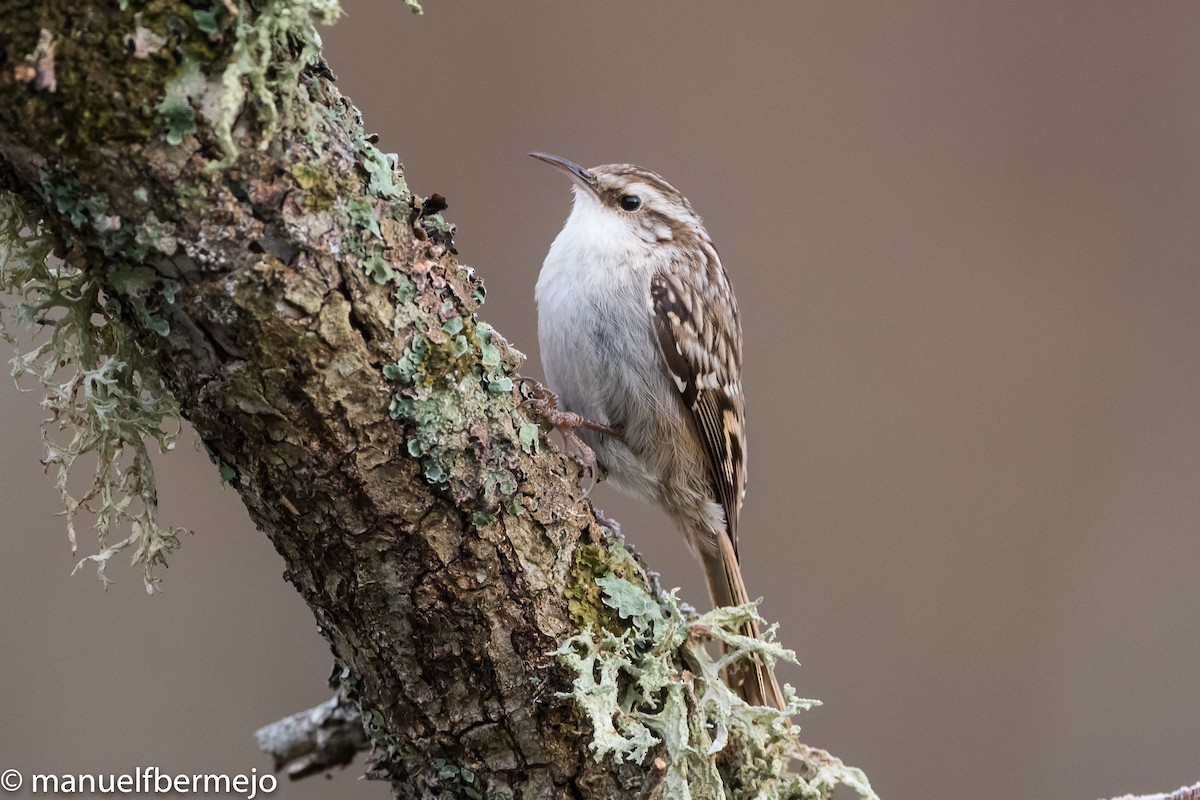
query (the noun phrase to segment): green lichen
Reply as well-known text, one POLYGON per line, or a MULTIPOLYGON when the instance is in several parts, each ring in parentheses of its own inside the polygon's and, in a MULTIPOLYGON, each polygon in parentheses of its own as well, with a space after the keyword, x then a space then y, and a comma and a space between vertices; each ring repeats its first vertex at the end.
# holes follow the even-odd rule
POLYGON ((401 199, 409 197, 408 185, 401 174, 398 158, 394 153, 383 153, 363 139, 358 143, 363 158, 362 165, 368 176, 367 193, 383 199, 401 199))
POLYGON ((383 370, 385 378, 403 385, 411 385, 415 383, 428 350, 426 340, 421 336, 412 341, 406 349, 397 363, 384 366, 383 370))
POLYGON ((149 211, 139 225, 127 225, 119 216, 109 214, 109 197, 105 194, 85 195, 77 177, 67 174, 58 174, 44 170, 39 173, 38 191, 45 202, 67 217, 76 229, 95 235, 109 260, 109 287, 120 296, 143 324, 163 336, 169 334, 170 326, 166 319, 152 310, 152 305, 173 302, 175 296, 182 288, 179 282, 162 274, 165 270, 147 266, 148 260, 161 262, 162 258, 174 255, 178 249, 174 224, 159 220, 154 211, 149 211))
POLYGON ((347 203, 346 212, 350 220, 355 226, 368 231, 380 239, 382 235, 373 205, 367 200, 358 200, 347 203))
MULTIPOLYGON (((386 221, 407 221, 411 207, 408 192, 394 155, 381 153, 366 141, 359 126, 355 132, 355 142, 363 159, 361 163, 368 174, 366 193, 372 197, 336 203, 336 210, 349 232, 341 244, 356 258, 359 265, 378 285, 396 284, 395 297, 400 308, 415 296, 415 286, 410 278, 392 267, 393 251, 384 240, 383 227, 386 221), (382 189, 380 185, 382 165, 386 165, 387 182, 382 189)), ((293 172, 298 183, 311 185, 318 198, 323 197, 322 182, 338 187, 338 183, 330 176, 317 176, 293 172)), ((334 189, 339 192, 357 194, 365 188, 360 185, 334 189)), ((323 207, 327 206, 323 198, 312 201, 323 207)), ((400 333, 400 321, 398 315, 395 332, 400 333)))
POLYGON ((148 302, 158 299, 166 299, 170 303, 181 288, 180 284, 176 281, 164 278, 155 270, 145 266, 137 266, 115 265, 110 272, 110 282, 115 291, 124 296, 129 306, 141 322, 161 336, 167 336, 170 332, 170 323, 163 317, 151 312, 148 302))
POLYGON ((501 353, 494 341, 495 330, 488 323, 480 323, 475 327, 480 343, 480 361, 485 368, 494 369, 500 366, 502 358, 501 353))
POLYGON ((376 252, 368 256, 359 259, 359 265, 374 282, 381 285, 389 283, 396 278, 397 273, 384 256, 376 252))
MULTIPOLYGON (((89 561, 97 564, 99 576, 106 585, 110 582, 105 572, 108 561, 122 551, 131 550, 133 563, 142 565, 146 591, 153 591, 159 581, 154 571, 178 545, 183 529, 160 526, 153 467, 148 442, 157 443, 160 452, 173 449, 181 425, 177 406, 134 341, 131 331, 104 306, 98 284, 88 274, 50 256, 53 242, 33 213, 12 194, 0 196, 0 287, 9 297, 0 311, 0 333, 19 350, 12 360, 12 373, 19 385, 25 380, 44 393, 42 404, 51 414, 42 427, 47 465, 56 467, 56 484, 64 503, 68 535, 73 552, 77 545, 76 521, 81 510, 92 515, 101 551, 80 561, 76 568, 89 561), (78 497, 68 491, 68 482, 79 459, 96 462, 90 485, 78 497), (17 325, 31 330, 35 344, 19 344, 12 331, 17 325), (129 534, 113 544, 109 541, 114 530, 128 525, 129 534)), ((103 214, 97 203, 70 202, 64 189, 56 195, 69 215, 80 214, 80 225, 103 214)))
POLYGON ((415 296, 416 288, 415 284, 411 279, 404 275, 399 275, 395 280, 396 287, 393 293, 393 297, 399 306, 404 306, 410 302, 415 296))
POLYGON ((81 229, 88 221, 87 207, 81 200, 82 193, 77 179, 72 176, 62 180, 55 181, 50 173, 44 170, 39 174, 40 182, 39 190, 45 202, 59 213, 65 215, 72 225, 77 229, 81 229))
MULTIPOLYGON (((392 417, 408 426, 407 452, 421 461, 426 481, 437 484, 466 509, 475 527, 489 525, 500 511, 517 501, 520 481, 512 471, 512 457, 502 449, 479 445, 494 441, 519 441, 521 425, 529 423, 514 409, 496 401, 497 385, 506 380, 511 390, 513 383, 505 371, 513 369, 500 356, 498 334, 479 323, 448 298, 440 304, 440 322, 434 327, 413 318, 412 304, 397 304, 397 324, 410 331, 410 343, 397 362, 382 366, 383 375, 397 386, 389 410, 392 417)), ((432 286, 411 284, 413 293, 429 292, 432 286)), ((535 424, 534 436, 541 435, 535 424)))
MULTIPOLYGON (((846 784, 866 800, 877 800, 863 772, 846 766, 830 755, 798 744, 799 729, 790 718, 818 703, 798 698, 791 687, 784 687, 788 706, 783 711, 748 705, 724 684, 721 672, 739 660, 754 657, 795 662, 794 654, 775 642, 775 626, 766 627, 760 638, 747 637, 738 632, 749 619, 763 624, 754 604, 718 609, 690 620, 673 592, 655 597, 641 585, 611 572, 595 579, 602 604, 620 618, 621 625, 589 625, 553 652, 575 675, 571 691, 562 695, 573 699, 592 723, 591 749, 597 761, 607 758, 642 765, 653 755, 661 775, 651 795, 674 798, 740 798, 828 800, 837 784, 846 784), (735 742, 739 758, 722 760, 721 754, 735 742), (715 639, 723 654, 714 658, 705 643, 715 639), (793 772, 795 761, 805 768, 793 772)), ((584 554, 585 564, 596 560, 595 554, 584 554)))
MULTIPOLYGON (((484 377, 489 391, 496 394, 506 394, 513 391, 514 382, 504 371, 501 352, 495 342, 496 332, 489 324, 480 322, 476 326, 475 331, 478 339, 480 364, 484 371, 484 377)), ((537 433, 527 433, 523 424, 520 432, 522 448, 528 453, 536 452, 537 433)), ((478 302, 482 302, 482 284, 480 281, 476 290, 478 302)))
POLYGON ((540 439, 541 431, 538 425, 530 421, 526 420, 521 423, 519 430, 519 441, 522 448, 527 454, 533 454, 539 451, 540 447, 540 439))
POLYGON ((427 232, 436 239, 445 241, 449 241, 455 232, 456 228, 454 224, 447 222, 440 213, 436 213, 423 216, 421 221, 427 232))
POLYGON ((218 9, 209 10, 195 9, 192 11, 196 28, 201 32, 210 36, 218 32, 219 25, 217 21, 218 9))
POLYGON ((451 762, 444 758, 438 757, 433 759, 420 796, 434 800, 505 800, 510 800, 513 796, 512 790, 502 784, 486 785, 482 777, 466 766, 451 762))
POLYGON ((222 461, 217 464, 218 467, 219 477, 222 483, 232 483, 237 476, 237 472, 233 467, 222 461))
POLYGON ((496 394, 507 394, 513 391, 514 383, 512 379, 504 375, 499 377, 489 377, 487 385, 489 392, 496 394))
POLYGON ((176 145, 181 144, 185 136, 196 132, 196 115, 191 103, 192 99, 203 95, 206 84, 198 62, 187 60, 166 83, 164 96, 156 108, 159 124, 166 129, 166 139, 169 144, 176 145))

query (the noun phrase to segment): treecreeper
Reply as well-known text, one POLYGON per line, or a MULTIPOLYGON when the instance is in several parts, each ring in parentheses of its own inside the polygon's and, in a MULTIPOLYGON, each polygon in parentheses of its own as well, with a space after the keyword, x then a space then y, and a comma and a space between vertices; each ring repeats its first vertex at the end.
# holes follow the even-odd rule
MULTIPOLYGON (((617 164, 586 168, 557 155, 531 153, 573 180, 574 204, 565 224, 549 249, 536 284, 539 343, 544 374, 553 397, 543 407, 553 424, 578 443, 585 460, 598 465, 619 490, 661 505, 675 521, 703 567, 712 601, 718 607, 749 602, 738 559, 737 523, 746 487, 745 404, 742 383, 742 333, 736 300, 727 275, 703 223, 686 198, 659 175, 634 165, 617 164)), ((725 679, 748 703, 784 709, 784 697, 769 666, 755 656, 730 669, 725 679)), ((758 626, 750 620, 740 632, 758 638, 758 626)))

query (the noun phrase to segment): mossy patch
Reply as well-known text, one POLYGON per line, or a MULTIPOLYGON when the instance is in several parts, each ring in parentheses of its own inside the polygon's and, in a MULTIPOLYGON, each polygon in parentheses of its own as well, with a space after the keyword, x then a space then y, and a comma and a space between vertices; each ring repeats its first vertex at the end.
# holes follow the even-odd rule
POLYGON ((619 633, 622 628, 617 610, 604 602, 603 586, 601 582, 606 576, 635 575, 640 572, 625 548, 620 546, 608 548, 584 542, 575 549, 569 580, 565 591, 570 619, 576 628, 582 630, 590 627, 619 633))
POLYGON ((297 185, 305 192, 304 201, 305 208, 312 211, 325 211, 331 209, 340 194, 339 182, 325 165, 304 163, 293 166, 291 174, 297 185))

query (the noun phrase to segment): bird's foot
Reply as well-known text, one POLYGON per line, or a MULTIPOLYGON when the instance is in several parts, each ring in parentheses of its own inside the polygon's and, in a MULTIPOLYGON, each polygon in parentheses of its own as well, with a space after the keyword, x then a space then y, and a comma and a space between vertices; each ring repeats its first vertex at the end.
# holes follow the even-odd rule
POLYGON ((548 422, 563 438, 565 448, 569 451, 573 446, 584 466, 588 469, 594 480, 601 476, 594 450, 581 439, 575 431, 579 429, 586 429, 620 438, 620 432, 613 427, 595 422, 577 413, 560 410, 557 396, 544 385, 533 379, 523 378, 522 382, 528 388, 527 395, 522 404, 529 407, 548 422))

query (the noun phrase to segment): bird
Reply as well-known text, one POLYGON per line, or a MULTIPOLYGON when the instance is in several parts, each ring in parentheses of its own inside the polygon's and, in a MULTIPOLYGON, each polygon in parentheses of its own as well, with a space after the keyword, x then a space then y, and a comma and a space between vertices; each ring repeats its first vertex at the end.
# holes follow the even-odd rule
MULTIPOLYGON (((557 404, 549 403, 552 423, 586 445, 585 460, 594 459, 617 490, 662 506, 681 530, 688 547, 701 563, 714 607, 743 604, 749 601, 738 558, 738 519, 746 487, 745 402, 742 381, 742 333, 737 303, 727 274, 699 215, 682 193, 656 173, 631 164, 612 164, 588 168, 555 154, 529 153, 570 177, 574 196, 571 212, 547 253, 535 286, 539 348, 545 378, 557 404)), ((747 703, 785 709, 785 699, 769 665, 754 656, 727 670, 726 681, 747 703)), ((758 639, 758 624, 749 620, 739 632, 758 639)))

